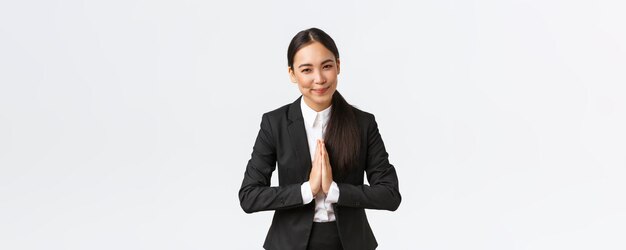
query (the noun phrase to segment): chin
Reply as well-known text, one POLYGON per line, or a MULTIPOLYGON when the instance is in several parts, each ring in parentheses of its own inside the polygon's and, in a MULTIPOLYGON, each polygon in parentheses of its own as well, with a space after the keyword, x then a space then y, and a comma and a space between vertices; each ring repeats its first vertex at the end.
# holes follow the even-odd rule
POLYGON ((308 98, 310 100, 317 104, 322 105, 328 103, 331 99, 331 95, 326 95, 322 96, 316 95, 309 95, 308 98))
POLYGON ((329 92, 322 94, 324 95, 319 95, 315 94, 311 95, 312 98, 319 101, 324 102, 330 100, 332 98, 334 91, 333 92, 329 92))

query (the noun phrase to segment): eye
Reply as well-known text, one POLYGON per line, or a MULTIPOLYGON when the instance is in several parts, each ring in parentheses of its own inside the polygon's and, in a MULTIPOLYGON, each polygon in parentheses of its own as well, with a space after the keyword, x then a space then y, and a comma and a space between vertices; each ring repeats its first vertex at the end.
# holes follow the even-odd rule
POLYGON ((308 73, 312 70, 308 68, 303 69, 301 72, 304 73, 308 73))
POLYGON ((333 65, 331 64, 326 64, 328 65, 324 65, 323 68, 325 69, 329 69, 333 67, 333 65))

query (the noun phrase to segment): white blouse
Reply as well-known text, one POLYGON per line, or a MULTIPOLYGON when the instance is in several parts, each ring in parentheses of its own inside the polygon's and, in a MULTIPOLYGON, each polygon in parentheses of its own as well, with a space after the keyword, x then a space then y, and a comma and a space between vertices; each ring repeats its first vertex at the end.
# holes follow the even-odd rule
MULTIPOLYGON (((302 96, 301 101, 301 108, 304 121, 311 158, 311 162, 313 161, 318 139, 324 138, 327 123, 330 117, 330 113, 332 105, 325 109, 319 112, 317 112, 308 106, 304 101, 302 96)), ((315 222, 322 222, 335 221, 335 215, 331 203, 337 203, 339 196, 339 189, 337 185, 334 181, 331 184, 328 194, 326 196, 322 190, 314 198, 313 196, 309 182, 307 181, 301 185, 301 191, 304 204, 308 204, 315 198, 316 205, 314 219, 315 222)))

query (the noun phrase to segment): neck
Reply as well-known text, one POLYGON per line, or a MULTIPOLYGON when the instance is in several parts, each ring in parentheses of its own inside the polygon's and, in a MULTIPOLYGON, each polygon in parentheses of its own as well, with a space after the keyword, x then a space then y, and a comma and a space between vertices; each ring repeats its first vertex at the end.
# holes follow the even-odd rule
POLYGON ((327 108, 331 105, 331 101, 326 102, 328 103, 319 104, 321 103, 316 103, 303 96, 303 100, 307 106, 316 111, 317 112, 319 112, 327 108))

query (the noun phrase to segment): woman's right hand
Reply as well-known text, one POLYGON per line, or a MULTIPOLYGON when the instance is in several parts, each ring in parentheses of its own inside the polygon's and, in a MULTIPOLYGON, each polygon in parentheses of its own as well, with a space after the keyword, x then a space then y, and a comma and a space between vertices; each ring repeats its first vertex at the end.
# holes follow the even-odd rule
POLYGON ((321 189, 322 181, 322 154, 321 149, 322 145, 320 139, 317 139, 317 144, 314 156, 314 160, 313 160, 309 178, 309 182, 313 196, 315 197, 321 189))

